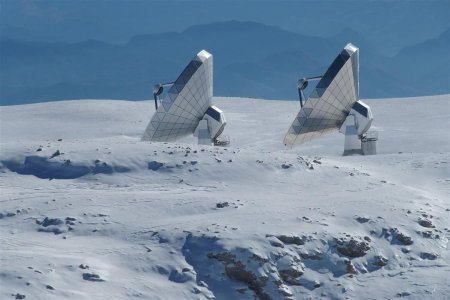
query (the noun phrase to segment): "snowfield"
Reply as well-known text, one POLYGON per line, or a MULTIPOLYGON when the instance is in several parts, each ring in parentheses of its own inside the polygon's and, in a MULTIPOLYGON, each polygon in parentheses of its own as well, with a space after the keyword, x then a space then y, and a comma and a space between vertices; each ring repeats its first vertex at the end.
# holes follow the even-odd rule
POLYGON ((140 138, 154 110, 153 101, 136 102, 93 100, 66 101, 1 107, 1 135, 0 174, 1 182, 0 231, 0 299, 357 299, 448 299, 450 292, 450 95, 403 99, 365 100, 372 108, 375 118, 372 128, 379 132, 378 156, 342 156, 344 136, 337 133, 291 150, 283 147, 283 137, 299 109, 298 102, 227 98, 215 98, 215 105, 224 110, 228 123, 224 133, 230 137, 231 145, 226 148, 199 146, 193 137, 173 144, 140 142, 140 138))

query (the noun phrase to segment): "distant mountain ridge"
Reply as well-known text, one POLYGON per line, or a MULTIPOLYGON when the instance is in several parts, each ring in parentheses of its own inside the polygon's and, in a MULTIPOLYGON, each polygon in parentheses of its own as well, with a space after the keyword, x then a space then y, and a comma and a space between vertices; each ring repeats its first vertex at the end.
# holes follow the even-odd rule
POLYGON ((171 33, 140 35, 131 38, 129 42, 118 45, 93 40, 77 43, 50 43, 16 40, 4 38, 0 40, 0 98, 2 105, 64 99, 93 98, 138 100, 151 98, 151 87, 156 83, 175 79, 190 59, 201 49, 206 49, 214 55, 214 95, 219 96, 236 96, 275 99, 297 99, 296 82, 300 77, 322 74, 343 46, 349 42, 353 42, 360 47, 360 91, 363 98, 413 96, 450 93, 450 88, 445 79, 450 77, 448 66, 448 56, 450 45, 449 31, 432 40, 405 48, 392 58, 386 57, 355 30, 347 29, 335 36, 327 38, 302 35, 276 27, 253 22, 228 21, 193 26, 180 33, 171 33), (427 81, 426 85, 421 84, 425 77, 427 81), (424 68, 423 61, 431 68, 424 68))
POLYGON ((446 92, 450 87, 450 27, 437 37, 425 41, 416 45, 406 47, 403 49, 394 57, 395 69, 411 69, 411 65, 413 65, 414 69, 404 75, 405 79, 419 85, 421 89, 425 86, 437 86, 442 88, 441 92, 446 92), (417 72, 416 70, 420 70, 422 72, 417 72))
POLYGON ((294 1, 290 0, 212 1, 194 0, 180 0, 150 1, 146 0, 118 1, 93 0, 85 1, 61 0, 5 0, 1 2, 0 17, 0 36, 23 40, 35 40, 55 42, 77 42, 93 39, 113 43, 124 43, 137 34, 169 32, 180 32, 193 25, 233 20, 250 21, 271 25, 275 25, 296 33, 324 37, 335 35, 347 28, 355 29, 362 35, 368 38, 373 45, 382 45, 381 49, 385 55, 393 56, 406 45, 413 45, 440 34, 449 24, 450 1, 446 0, 317 0, 294 1))

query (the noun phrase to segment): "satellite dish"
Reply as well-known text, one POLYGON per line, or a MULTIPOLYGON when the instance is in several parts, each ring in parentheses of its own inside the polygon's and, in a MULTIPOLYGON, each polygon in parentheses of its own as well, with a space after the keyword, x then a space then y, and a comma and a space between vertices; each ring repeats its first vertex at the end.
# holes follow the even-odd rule
POLYGON ((359 100, 359 49, 353 45, 349 43, 345 47, 335 59, 323 76, 319 76, 301 79, 298 85, 301 108, 284 138, 284 144, 290 148, 307 142, 320 137, 325 134, 338 130, 346 136, 344 155, 355 153, 362 153, 362 149, 369 149, 366 154, 374 154, 376 151, 376 144, 369 147, 361 147, 361 140, 365 141, 364 135, 369 129, 373 119, 373 115, 368 105, 359 100), (321 79, 307 100, 303 103, 303 89, 306 88, 308 80, 321 79))
POLYGON ((142 138, 143 141, 175 141, 183 137, 193 134, 198 137, 199 144, 211 144, 215 143, 222 132, 226 124, 225 116, 221 110, 212 105, 213 87, 213 56, 205 50, 201 50, 193 59, 174 82, 155 85, 153 89, 156 110, 147 127, 142 138), (158 106, 159 96, 167 86, 170 86, 166 98, 161 101, 161 105, 158 106))

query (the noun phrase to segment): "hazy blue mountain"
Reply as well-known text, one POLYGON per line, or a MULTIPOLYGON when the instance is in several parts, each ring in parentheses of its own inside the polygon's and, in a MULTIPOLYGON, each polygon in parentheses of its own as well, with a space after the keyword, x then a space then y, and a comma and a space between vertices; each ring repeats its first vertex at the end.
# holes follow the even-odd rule
POLYGON ((365 98, 426 95, 448 92, 449 87, 442 89, 442 79, 427 73, 433 71, 440 77, 446 70, 438 66, 446 65, 445 55, 448 33, 425 43, 409 47, 392 58, 386 57, 360 34, 354 30, 345 29, 343 32, 329 38, 309 36, 286 31, 279 27, 250 22, 229 21, 193 26, 180 33, 171 33, 140 35, 131 38, 129 42, 120 45, 92 40, 77 43, 21 41, 3 38, 0 43, 0 98, 3 104, 80 98, 145 99, 151 98, 152 84, 174 80, 188 61, 202 48, 214 54, 215 96, 236 96, 278 99, 297 99, 296 81, 302 77, 322 74, 337 54, 347 42, 353 42, 360 47, 361 79, 360 93, 365 98), (439 69, 425 68, 421 65, 406 62, 424 60, 423 53, 429 45, 441 49, 426 58, 429 64, 439 69), (425 87, 420 84, 424 77, 430 79, 425 87))
POLYGON ((148 98, 152 85, 160 80, 159 74, 177 74, 180 70, 180 64, 154 55, 146 50, 136 54, 132 49, 122 46, 117 46, 101 42, 91 41, 70 44, 64 43, 41 43, 10 40, 2 40, 0 44, 1 69, 0 74, 0 98, 3 103, 30 102, 60 99, 87 98, 116 98, 131 99, 148 98))
POLYGON ((417 44, 431 37, 436 37, 449 26, 450 1, 446 0, 274 0, 229 1, 173 0, 160 1, 138 0, 129 1, 121 0, 86 0, 82 1, 64 0, 2 0, 0 7, 0 34, 4 37, 19 39, 32 39, 53 42, 77 42, 93 39, 114 43, 122 43, 139 34, 158 33, 172 31, 180 32, 186 28, 195 25, 229 20, 250 21, 277 26, 292 32, 307 35, 326 37, 336 35, 347 27, 358 31, 374 45, 378 45, 384 54, 393 55, 405 46, 417 44))
POLYGON ((437 93, 448 93, 450 88, 450 28, 437 37, 412 46, 406 47, 399 52, 394 58, 393 70, 404 70, 404 79, 416 85, 421 89, 427 89, 428 86, 432 86, 437 93))

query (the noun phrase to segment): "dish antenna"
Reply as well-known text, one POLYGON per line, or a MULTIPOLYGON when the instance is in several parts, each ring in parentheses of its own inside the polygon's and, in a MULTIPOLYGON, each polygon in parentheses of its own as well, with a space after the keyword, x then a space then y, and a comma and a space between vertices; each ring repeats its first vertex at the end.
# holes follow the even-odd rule
POLYGON ((345 135, 344 155, 357 153, 366 154, 376 154, 376 144, 377 138, 376 134, 367 134, 373 120, 373 115, 370 107, 359 99, 359 49, 349 42, 335 59, 323 76, 319 76, 299 79, 298 89, 301 108, 284 138, 284 144, 289 147, 300 145, 330 132, 337 130, 345 135), (304 95, 303 91, 308 86, 308 82, 314 80, 320 80, 307 100, 304 95))
POLYGON ((213 85, 213 56, 205 50, 201 50, 193 59, 174 82, 156 84, 153 89, 155 105, 155 111, 146 129, 142 138, 143 141, 174 141, 186 136, 193 134, 198 138, 198 143, 208 145, 223 145, 227 143, 218 139, 223 131, 226 124, 226 120, 222 110, 212 105, 213 85), (166 99, 160 100, 160 96, 166 87, 169 87, 166 99))

